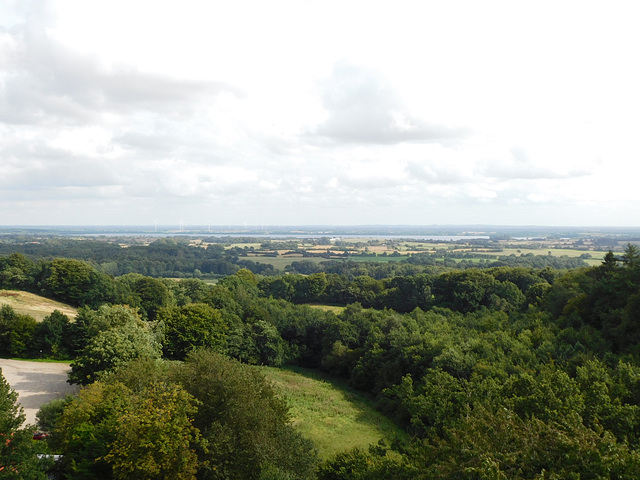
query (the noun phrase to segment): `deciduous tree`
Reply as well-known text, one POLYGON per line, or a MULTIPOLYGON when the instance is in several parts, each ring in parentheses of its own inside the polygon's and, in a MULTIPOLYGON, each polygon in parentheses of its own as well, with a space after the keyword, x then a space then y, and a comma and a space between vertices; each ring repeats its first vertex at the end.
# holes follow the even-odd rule
POLYGON ((180 387, 172 383, 151 381, 138 390, 133 390, 116 380, 109 382, 96 382, 82 389, 77 397, 65 409, 52 436, 53 444, 64 453, 62 468, 65 479, 89 479, 195 479, 195 473, 198 466, 195 450, 199 441, 199 434, 192 424, 192 417, 195 407, 192 397, 180 387))
POLYGON ((316 455, 311 444, 294 431, 290 424, 288 408, 257 370, 218 354, 200 349, 189 355, 185 363, 177 369, 174 375, 177 381, 200 402, 195 418, 194 425, 199 428, 208 443, 208 452, 201 457, 201 465, 205 466, 199 478, 208 479, 240 478, 248 480, 260 478, 263 469, 275 467, 299 479, 311 478, 316 455))
POLYGON ((180 307, 165 307, 158 312, 157 319, 163 325, 164 333, 164 352, 169 358, 182 360, 194 348, 202 347, 220 351, 225 343, 225 339, 228 328, 219 311, 204 303, 193 303, 180 307))
POLYGON ((121 326, 110 328, 99 333, 91 339, 80 355, 72 362, 69 377, 70 382, 86 385, 98 379, 102 376, 133 360, 150 358, 148 359, 160 358, 161 348, 148 324, 138 320, 128 322, 121 326))

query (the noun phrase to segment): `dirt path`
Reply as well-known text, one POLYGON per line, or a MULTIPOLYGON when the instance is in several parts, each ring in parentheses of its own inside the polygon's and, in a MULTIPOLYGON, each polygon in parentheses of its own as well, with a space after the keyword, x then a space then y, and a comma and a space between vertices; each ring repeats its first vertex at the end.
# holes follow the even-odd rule
POLYGON ((27 424, 36 424, 35 416, 41 405, 54 399, 63 397, 67 394, 76 392, 77 387, 66 383, 69 364, 36 362, 17 360, 0 359, 0 367, 3 375, 9 384, 19 395, 18 401, 24 409, 27 424))

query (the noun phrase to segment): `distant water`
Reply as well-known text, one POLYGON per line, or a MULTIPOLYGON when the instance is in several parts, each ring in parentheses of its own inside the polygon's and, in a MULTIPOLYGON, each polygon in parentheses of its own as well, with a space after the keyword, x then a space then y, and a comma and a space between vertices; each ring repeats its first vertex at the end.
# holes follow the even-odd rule
POLYGON ((191 237, 202 238, 206 237, 225 238, 246 238, 269 239, 308 239, 329 238, 337 240, 356 239, 375 239, 379 240, 390 239, 419 240, 454 241, 481 239, 490 239, 489 235, 396 235, 374 234, 337 235, 323 234, 304 234, 292 233, 288 234, 228 233, 205 233, 165 232, 161 233, 154 232, 150 233, 90 233, 76 234, 73 236, 96 237, 112 237, 116 236, 125 237, 150 237, 155 238, 178 237, 191 237))

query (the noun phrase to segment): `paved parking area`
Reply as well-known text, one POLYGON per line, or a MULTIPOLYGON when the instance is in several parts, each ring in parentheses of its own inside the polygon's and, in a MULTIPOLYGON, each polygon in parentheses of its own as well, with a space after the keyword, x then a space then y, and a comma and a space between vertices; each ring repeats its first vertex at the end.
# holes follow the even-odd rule
POLYGON ((54 399, 63 397, 76 391, 78 387, 67 384, 67 374, 70 369, 69 364, 59 363, 48 363, 17 360, 0 359, 0 368, 4 377, 12 388, 19 394, 18 400, 24 409, 27 424, 36 424, 35 416, 41 405, 54 399))

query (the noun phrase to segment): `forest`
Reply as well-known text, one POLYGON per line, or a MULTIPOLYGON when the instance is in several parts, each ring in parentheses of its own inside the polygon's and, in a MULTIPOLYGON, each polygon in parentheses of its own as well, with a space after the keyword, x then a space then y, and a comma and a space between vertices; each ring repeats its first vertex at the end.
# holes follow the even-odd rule
POLYGON ((70 382, 83 386, 76 396, 49 403, 40 410, 38 427, 51 433, 46 442, 34 442, 21 423, 16 398, 3 378, 0 383, 0 447, 0 478, 47 478, 46 474, 65 479, 391 479, 640 479, 640 249, 629 242, 621 253, 609 252, 598 265, 543 264, 508 262, 478 266, 434 264, 415 256, 402 263, 327 262, 312 270, 303 263, 283 272, 240 263, 242 258, 217 247, 195 250, 164 239, 135 250, 85 243, 83 255, 71 243, 6 252, 0 258, 0 288, 30 291, 80 308, 74 320, 56 311, 40 322, 5 305, 0 310, 0 356, 15 358, 45 357, 71 360, 70 382), (301 366, 341 378, 374 400, 377 408, 404 429, 410 438, 342 452, 329 459, 319 459, 312 442, 295 431, 286 404, 252 365, 301 366), (165 274, 187 270, 221 273, 217 283, 165 274), (57 462, 37 453, 63 455, 57 462))

